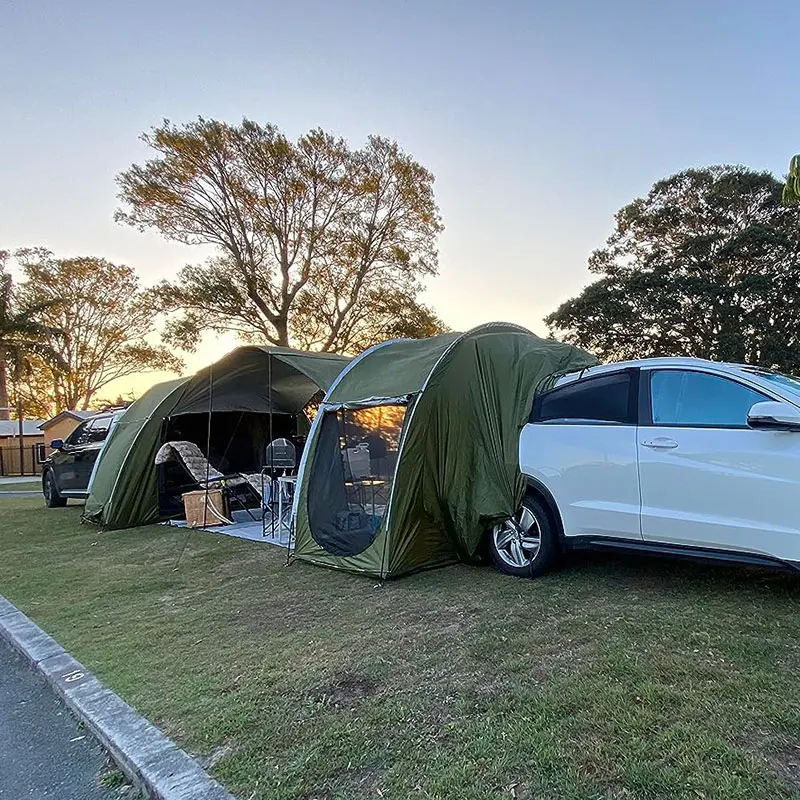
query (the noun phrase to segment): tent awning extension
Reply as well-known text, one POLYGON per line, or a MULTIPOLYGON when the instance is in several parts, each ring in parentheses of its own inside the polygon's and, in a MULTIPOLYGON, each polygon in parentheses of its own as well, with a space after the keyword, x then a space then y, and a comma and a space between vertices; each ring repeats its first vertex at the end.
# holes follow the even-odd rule
POLYGON ((516 325, 492 323, 462 334, 452 333, 424 340, 397 340, 377 345, 353 360, 331 386, 316 418, 304 451, 294 508, 296 545, 293 558, 383 578, 477 557, 481 540, 492 524, 512 516, 522 500, 526 485, 518 464, 519 433, 530 415, 533 399, 559 374, 596 364, 596 358, 569 344, 543 339, 516 325))

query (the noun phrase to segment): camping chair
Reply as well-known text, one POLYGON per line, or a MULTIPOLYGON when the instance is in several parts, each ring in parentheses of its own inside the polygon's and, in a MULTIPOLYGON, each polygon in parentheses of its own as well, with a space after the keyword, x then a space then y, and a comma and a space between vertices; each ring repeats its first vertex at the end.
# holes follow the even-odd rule
MULTIPOLYGON (((276 517, 274 505, 278 507, 277 521, 279 526, 285 526, 286 520, 291 515, 292 497, 290 491, 290 484, 294 489, 292 481, 288 480, 289 476, 294 473, 297 465, 297 453, 295 445, 286 438, 278 438, 268 444, 265 454, 265 465, 262 471, 262 475, 272 478, 273 482, 269 500, 265 505, 269 506, 272 533, 274 537, 276 517), (276 488, 278 493, 276 497, 272 496, 276 488)), ((263 516, 264 522, 262 533, 266 536, 266 515, 263 516)))
MULTIPOLYGON (((369 441, 363 441, 351 447, 345 447, 341 451, 346 486, 351 486, 354 491, 354 500, 364 510, 371 506, 373 516, 381 503, 387 481, 380 470, 381 464, 386 461, 387 450, 384 440, 378 436, 372 436, 369 441)), ((383 500, 384 507, 387 502, 383 500)))
POLYGON ((173 441, 162 444, 155 457, 155 465, 173 462, 179 463, 198 486, 202 489, 216 487, 224 489, 230 499, 237 503, 255 520, 247 505, 248 498, 257 500, 260 507, 263 503, 263 486, 270 481, 269 476, 238 473, 226 475, 214 468, 197 445, 188 441, 173 441))
POLYGON ((283 438, 278 438, 269 443, 266 449, 264 469, 273 472, 283 470, 283 474, 287 476, 289 470, 295 470, 297 461, 295 445, 287 439, 283 438))

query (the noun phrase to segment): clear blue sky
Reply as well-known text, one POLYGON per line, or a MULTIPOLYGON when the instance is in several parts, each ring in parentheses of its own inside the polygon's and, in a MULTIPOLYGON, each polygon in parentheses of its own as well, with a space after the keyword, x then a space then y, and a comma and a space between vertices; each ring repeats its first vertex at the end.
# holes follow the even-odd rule
POLYGON ((6 0, 0 8, 0 147, 0 248, 44 244, 62 255, 93 254, 134 266, 149 284, 204 253, 114 224, 115 174, 146 155, 137 135, 166 117, 178 123, 202 115, 236 122, 243 116, 276 123, 293 137, 318 125, 360 144, 370 132, 392 137, 437 175, 436 193, 447 228, 440 241, 440 277, 430 281, 426 299, 457 330, 491 319, 512 320, 543 333, 542 317, 588 282, 587 256, 611 232, 615 210, 646 191, 654 180, 689 166, 736 162, 782 175, 800 143, 798 115, 800 3, 794 2, 671 2, 574 0, 482 3, 425 1, 253 2, 105 2, 6 0))

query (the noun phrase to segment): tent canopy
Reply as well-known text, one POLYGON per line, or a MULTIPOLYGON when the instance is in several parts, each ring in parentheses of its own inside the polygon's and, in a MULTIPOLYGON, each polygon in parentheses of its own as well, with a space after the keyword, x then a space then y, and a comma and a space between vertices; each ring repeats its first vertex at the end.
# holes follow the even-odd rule
POLYGON ((496 322, 462 334, 449 334, 424 340, 399 340, 376 346, 355 359, 331 387, 316 418, 303 457, 295 505, 296 543, 294 558, 380 577, 391 577, 460 560, 474 561, 487 528, 514 514, 526 489, 518 464, 518 436, 530 413, 534 396, 549 385, 556 375, 596 364, 594 357, 568 344, 542 339, 520 327, 496 322))
POLYGON ((338 355, 313 353, 275 347, 247 346, 238 348, 192 377, 170 381, 154 386, 125 412, 110 435, 100 457, 84 516, 109 528, 125 528, 157 521, 161 516, 155 455, 168 428, 166 422, 181 416, 231 413, 300 415, 305 407, 318 393, 326 391, 349 359, 338 355))
POLYGON ((327 389, 349 359, 328 353, 313 353, 275 347, 250 346, 236 349, 214 364, 201 370, 189 380, 182 397, 171 414, 207 413, 209 406, 209 398, 213 395, 213 411, 242 411, 299 414, 318 391, 327 389))
POLYGON ((419 392, 442 354, 464 334, 448 333, 439 336, 417 340, 395 340, 376 346, 356 359, 359 368, 347 370, 331 388, 325 398, 325 405, 349 404, 369 404, 378 405, 381 399, 405 398, 419 392))

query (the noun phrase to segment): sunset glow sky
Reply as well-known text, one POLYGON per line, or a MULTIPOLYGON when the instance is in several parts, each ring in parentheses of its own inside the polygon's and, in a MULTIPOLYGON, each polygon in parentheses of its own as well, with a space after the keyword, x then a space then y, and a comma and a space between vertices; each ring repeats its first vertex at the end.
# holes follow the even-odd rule
MULTIPOLYGON (((588 282, 587 257, 611 233, 614 213, 661 177, 694 165, 735 162, 781 175, 800 145, 797 105, 800 65, 792 40, 800 22, 800 4, 785 2, 557 2, 296 2, 58 2, 10 0, 0 8, 0 96, 3 120, 0 130, 0 248, 45 245, 61 256, 96 255, 134 266, 148 285, 207 253, 114 224, 115 174, 148 156, 137 135, 166 118, 182 123, 200 115, 237 122, 244 116, 278 125, 293 137, 317 125, 346 137, 355 147, 371 132, 393 137, 436 175, 436 193, 446 227, 440 241, 440 276, 429 281, 425 298, 454 330, 495 319, 513 321, 544 333, 543 317, 588 282)), ((191 371, 231 348, 233 340, 209 340, 186 364, 191 371)), ((150 374, 123 381, 105 394, 141 390, 164 376, 150 374)))

